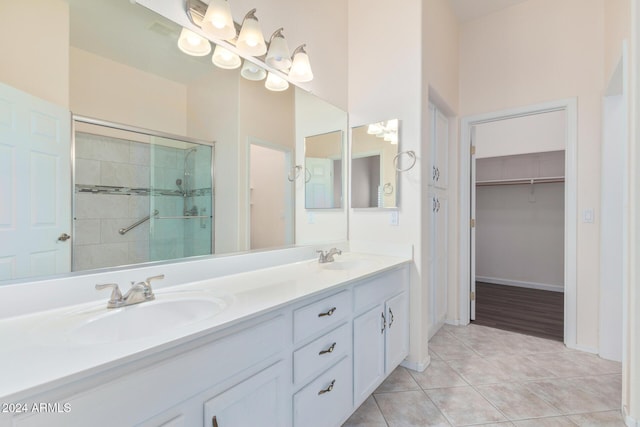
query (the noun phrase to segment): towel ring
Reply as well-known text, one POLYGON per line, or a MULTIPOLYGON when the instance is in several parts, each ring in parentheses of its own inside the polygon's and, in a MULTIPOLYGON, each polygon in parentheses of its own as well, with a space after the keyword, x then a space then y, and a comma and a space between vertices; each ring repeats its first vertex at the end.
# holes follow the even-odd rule
POLYGON ((302 169, 302 167, 301 165, 297 165, 292 168, 287 177, 288 181, 291 182, 295 181, 299 176, 302 169))
POLYGON ((416 163, 417 159, 414 151, 410 150, 406 151, 399 152, 393 159, 394 168, 395 168, 397 172, 404 172, 408 171, 414 167, 416 163), (399 168, 398 166, 398 162, 399 156, 403 155, 401 154, 407 154, 411 159, 411 163, 407 168, 403 169, 399 168))
POLYGON ((386 195, 390 195, 393 193, 394 189, 392 184, 390 183, 386 183, 383 187, 383 193, 386 195))
POLYGON ((312 176, 311 172, 306 168, 305 169, 305 183, 307 183, 311 180, 312 176))

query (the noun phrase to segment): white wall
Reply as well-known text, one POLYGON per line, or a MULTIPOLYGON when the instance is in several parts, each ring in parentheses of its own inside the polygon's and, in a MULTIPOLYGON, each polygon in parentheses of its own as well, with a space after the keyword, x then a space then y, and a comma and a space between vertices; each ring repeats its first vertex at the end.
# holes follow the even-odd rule
POLYGON ((491 283, 525 286, 541 289, 562 291, 564 287, 564 184, 560 183, 534 184, 533 195, 529 184, 479 187, 476 190, 476 280, 491 283))
POLYGON ((349 239, 356 240, 411 244, 414 248, 415 265, 411 275, 410 307, 411 315, 409 366, 422 367, 428 362, 427 342, 428 330, 428 274, 423 270, 427 263, 426 250, 429 241, 426 220, 422 215, 427 203, 423 185, 429 162, 427 150, 422 148, 428 144, 428 99, 435 91, 452 112, 457 108, 458 93, 457 76, 457 22, 447 0, 420 1, 414 0, 392 3, 380 1, 349 0, 349 62, 348 66, 349 76, 348 92, 350 123, 352 127, 398 117, 401 123, 400 150, 413 150, 418 157, 417 166, 408 172, 400 174, 398 185, 400 193, 398 226, 390 225, 390 213, 377 210, 349 210, 349 239), (403 31, 396 31, 399 22, 403 31))
MULTIPOLYGON (((462 115, 466 116, 577 96, 578 106, 578 211, 599 207, 601 111, 601 96, 603 89, 603 58, 604 0, 537 0, 524 2, 482 18, 462 24, 460 34, 460 102, 462 115)), ((599 217, 596 209, 595 224, 578 222, 577 239, 577 345, 581 348, 596 350, 598 345, 599 237, 599 217)))
POLYGON ((239 226, 238 162, 238 95, 239 75, 213 68, 211 74, 189 85, 187 91, 188 127, 188 136, 215 142, 214 181, 215 191, 214 205, 215 239, 215 253, 238 252, 244 243, 240 241, 239 226), (220 98, 227 102, 219 102, 220 98))
MULTIPOLYGON (((331 241, 345 240, 347 236, 347 217, 346 198, 343 196, 343 207, 336 209, 316 209, 309 212, 305 206, 305 188, 304 171, 295 181, 295 240, 297 244, 307 244, 331 241)), ((347 116, 346 112, 301 90, 295 90, 295 165, 305 165, 305 156, 304 141, 306 137, 340 130, 347 131, 347 116)), ((343 156, 347 156, 347 150, 342 150, 343 156)), ((346 162, 342 162, 344 171, 346 162)))
POLYGON ((61 106, 68 107, 69 103, 69 3, 63 0, 23 0, 19 1, 0 1, 0 75, 0 81, 35 96, 61 106))
POLYGON ((531 115, 485 123, 475 126, 475 135, 476 155, 477 159, 492 157, 514 155, 528 153, 564 150, 565 144, 566 112, 560 111, 531 115))
POLYGON ((160 77, 71 46, 70 52, 69 82, 70 90, 70 109, 76 114, 184 136, 187 132, 186 118, 187 90, 185 85, 160 77))

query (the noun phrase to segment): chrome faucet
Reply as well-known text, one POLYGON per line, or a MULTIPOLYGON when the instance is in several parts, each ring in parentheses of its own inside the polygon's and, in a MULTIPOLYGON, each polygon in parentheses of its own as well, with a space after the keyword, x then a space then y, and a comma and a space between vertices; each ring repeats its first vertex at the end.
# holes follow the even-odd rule
POLYGON ((112 288, 112 292, 106 308, 118 308, 143 302, 150 301, 155 299, 151 285, 152 280, 164 279, 165 275, 157 275, 159 276, 148 277, 145 281, 136 283, 131 281, 131 287, 124 296, 122 294, 117 283, 95 284, 95 289, 100 290, 108 288, 112 288))
POLYGON ((319 257, 318 262, 321 263, 325 263, 334 262, 334 255, 341 255, 342 251, 336 248, 331 248, 330 250, 325 253, 325 252, 321 250, 317 250, 316 252, 320 254, 319 257))

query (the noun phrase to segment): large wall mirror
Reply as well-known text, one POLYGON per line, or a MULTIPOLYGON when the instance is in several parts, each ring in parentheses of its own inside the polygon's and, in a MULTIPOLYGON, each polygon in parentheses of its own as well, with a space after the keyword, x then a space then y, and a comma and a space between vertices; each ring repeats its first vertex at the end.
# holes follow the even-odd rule
POLYGON ((305 164, 304 168, 305 190, 305 205, 306 209, 341 208, 343 191, 343 163, 342 158, 343 132, 339 130, 323 134, 305 137, 305 164))
MULTIPOLYGON (((313 135, 330 130, 347 131, 346 113, 294 86, 277 93, 265 89, 264 82, 242 79, 239 69, 225 70, 212 65, 211 54, 202 57, 188 56, 177 48, 182 27, 143 7, 128 1, 82 0, 49 0, 45 2, 29 1, 3 4, 1 13, 14 14, 13 24, 0 28, 0 52, 14 66, 0 70, 0 83, 50 102, 75 115, 169 136, 176 141, 156 144, 162 137, 117 137, 107 142, 101 132, 78 127, 76 135, 76 157, 73 162, 84 182, 72 189, 71 174, 63 170, 59 188, 69 186, 78 211, 78 194, 87 199, 101 197, 128 210, 118 218, 73 218, 70 205, 61 219, 75 254, 61 268, 42 263, 39 271, 18 275, 8 266, 9 241, 0 235, 0 285, 31 277, 157 260, 177 259, 189 256, 231 253, 311 241, 298 238, 293 218, 300 207, 293 198, 301 198, 297 183, 286 180, 305 144, 301 135, 313 135), (121 252, 111 264, 87 262, 94 245, 101 244, 132 248, 131 241, 149 243, 135 254, 121 252), (161 251, 151 243, 163 239, 159 234, 142 236, 146 230, 157 230, 173 221, 180 221, 184 239, 175 245, 168 241, 161 251), (24 34, 23 45, 46 46, 46 58, 10 43, 16 33, 24 34), (272 167, 274 155, 279 161, 277 185, 263 185, 260 176, 275 176, 264 167, 272 167), (315 114, 320 105, 343 118, 339 123, 319 123, 327 117, 315 114), (145 185, 112 184, 123 176, 132 174, 145 185), (281 204, 265 203, 260 209, 251 207, 261 200, 274 201, 273 188, 278 188, 281 204), (138 163, 140 153, 147 153, 156 165, 138 163), (23 16, 33 17, 33 28, 25 34, 23 16), (151 218, 123 235, 118 232, 147 217, 151 218), (265 236, 265 222, 278 233, 265 236), (298 107, 300 98, 314 109, 298 107), (121 187, 112 191, 98 188, 104 186, 121 187), (77 242, 75 233, 83 234, 77 242), (105 169, 98 173, 97 164, 105 169), (99 240, 108 234, 108 241, 99 240)), ((17 175, 14 182, 3 168, 0 185, 17 188, 24 177, 17 175)), ((15 218, 28 217, 28 210, 14 211, 15 218)), ((346 217, 343 234, 339 238, 346 239, 346 217)), ((176 234, 175 226, 165 232, 176 234)))
POLYGON ((399 123, 398 119, 394 119, 352 128, 351 175, 351 208, 397 208, 398 183, 397 173, 399 146, 399 123))

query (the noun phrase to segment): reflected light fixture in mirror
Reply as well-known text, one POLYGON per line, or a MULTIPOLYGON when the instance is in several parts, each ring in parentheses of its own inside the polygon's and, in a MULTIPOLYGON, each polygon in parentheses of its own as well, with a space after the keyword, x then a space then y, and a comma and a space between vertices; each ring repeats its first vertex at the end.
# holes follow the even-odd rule
POLYGON ((255 15, 256 9, 254 8, 247 13, 244 17, 240 33, 236 42, 236 48, 243 54, 251 56, 259 56, 264 54, 268 51, 266 45, 259 21, 255 15))
POLYGON ((186 54, 193 56, 207 56, 211 51, 211 45, 209 41, 203 37, 186 28, 182 28, 181 33, 179 37, 178 44, 179 49, 186 54))
POLYGON ((290 72, 289 73, 289 78, 294 82, 308 82, 313 80, 313 76, 308 55, 305 49, 306 45, 304 44, 294 50, 292 63, 290 72))
POLYGON ((377 136, 375 137, 383 138, 383 140, 392 144, 397 145, 398 143, 398 120, 396 119, 386 121, 369 124, 367 128, 367 134, 377 136))
POLYGON ((227 0, 211 0, 207 8, 203 19, 202 20, 201 27, 204 32, 211 37, 223 40, 230 40, 236 37, 236 31, 229 4, 227 0))
POLYGON ((235 69, 240 67, 242 63, 240 57, 227 49, 219 45, 216 45, 214 52, 212 56, 212 63, 218 67, 224 69, 235 69))
POLYGON ((284 91, 289 88, 289 83, 284 79, 271 72, 269 72, 266 79, 265 86, 268 90, 275 91, 284 91))
POLYGON ((266 77, 267 73, 264 69, 257 65, 245 59, 241 71, 241 76, 248 80, 254 81, 258 81, 262 80, 266 77))
POLYGON ((283 34, 283 28, 279 28, 270 36, 269 49, 265 61, 268 65, 278 70, 285 71, 289 69, 292 63, 288 46, 283 34))

